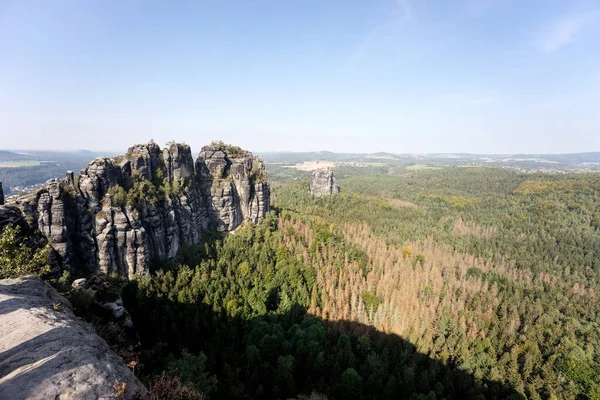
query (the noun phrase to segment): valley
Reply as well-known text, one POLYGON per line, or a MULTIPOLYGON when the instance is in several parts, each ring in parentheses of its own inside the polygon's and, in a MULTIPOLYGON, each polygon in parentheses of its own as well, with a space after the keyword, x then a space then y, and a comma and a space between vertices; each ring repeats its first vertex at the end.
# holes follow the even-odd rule
MULTIPOLYGON (((74 182, 87 207, 98 210, 92 226, 104 227, 107 213, 117 222, 120 211, 141 223, 151 246, 141 253, 137 243, 127 244, 136 224, 106 226, 101 236, 93 237, 100 263, 95 267, 78 255, 77 232, 65 244, 51 236, 49 242, 59 254, 61 276, 54 284, 70 299, 77 314, 90 321, 127 364, 135 360, 137 376, 151 388, 160 376, 178 376, 182 386, 211 398, 348 398, 365 399, 388 398, 597 398, 600 393, 598 307, 600 236, 600 176, 566 171, 558 175, 485 167, 419 167, 381 158, 382 166, 335 165, 333 172, 341 192, 314 197, 309 192, 310 172, 266 163, 266 177, 270 183, 270 204, 256 220, 234 216, 239 204, 234 196, 226 213, 205 214, 225 218, 211 229, 209 223, 192 241, 186 232, 170 238, 170 223, 156 218, 192 196, 203 198, 225 184, 239 185, 225 175, 241 150, 224 148, 224 161, 211 161, 209 191, 194 183, 212 147, 204 148, 194 167, 185 149, 171 145, 153 162, 151 147, 136 147, 125 156, 156 189, 147 188, 144 202, 132 197, 138 184, 126 183, 123 203, 117 190, 103 188, 106 198, 86 183, 95 161, 74 182), (119 294, 135 328, 116 326, 109 316, 94 311, 68 283, 104 271, 110 292, 119 294), (160 184, 152 164, 173 161, 160 184), (141 259, 137 254, 146 254, 148 267, 132 269, 130 262, 141 259), (111 246, 100 245, 108 235, 115 235, 111 246), (218 226, 235 232, 224 237, 218 226), (225 221, 238 221, 235 230, 225 221)), ((66 229, 91 230, 70 217, 66 229)), ((174 226, 179 232, 188 223, 177 218, 174 226)), ((225 203, 213 200, 215 208, 225 203)))

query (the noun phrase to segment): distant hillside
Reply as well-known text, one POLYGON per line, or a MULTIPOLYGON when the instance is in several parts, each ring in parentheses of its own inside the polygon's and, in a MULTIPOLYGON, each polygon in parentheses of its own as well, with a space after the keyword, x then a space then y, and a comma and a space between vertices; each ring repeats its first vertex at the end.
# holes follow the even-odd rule
POLYGON ((319 152, 260 152, 256 153, 266 162, 275 163, 287 163, 292 164, 300 162, 321 160, 334 161, 345 161, 358 159, 367 154, 337 153, 326 151, 321 151, 319 152))
POLYGON ((11 151, 4 150, 0 150, 0 162, 3 161, 8 161, 27 160, 32 158, 32 156, 30 155, 24 154, 11 151))
POLYGON ((325 151, 319 152, 272 152, 260 154, 267 163, 291 165, 313 161, 327 161, 345 163, 357 163, 372 164, 376 162, 382 164, 413 164, 437 166, 483 166, 506 167, 528 170, 600 170, 600 152, 595 152, 568 154, 474 154, 462 153, 396 154, 385 152, 379 152, 370 154, 360 153, 336 153, 325 151))

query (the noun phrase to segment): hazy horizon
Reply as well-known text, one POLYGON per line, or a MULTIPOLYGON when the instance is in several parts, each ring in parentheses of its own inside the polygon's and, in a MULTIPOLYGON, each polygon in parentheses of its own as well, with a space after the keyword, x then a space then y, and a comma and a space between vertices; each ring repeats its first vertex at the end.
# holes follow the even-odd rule
MULTIPOLYGON (((551 153, 481 153, 463 152, 459 151, 455 152, 396 152, 383 150, 370 152, 344 152, 325 149, 296 151, 292 150, 259 150, 248 148, 243 149, 257 154, 264 153, 282 154, 287 153, 293 154, 304 153, 325 153, 359 155, 371 155, 380 153, 400 156, 403 155, 469 155, 492 156, 538 156, 551 155, 555 156, 560 155, 595 154, 600 152, 600 151, 588 151, 564 153, 559 152, 551 153)), ((78 152, 89 152, 94 154, 101 153, 114 154, 116 155, 125 153, 129 148, 135 144, 145 144, 151 140, 141 142, 133 143, 121 149, 97 149, 89 148, 67 149, 49 148, 45 149, 39 148, 26 149, 12 148, 0 148, 0 151, 5 151, 24 154, 28 152, 65 152, 69 153, 78 152)), ((212 141, 209 141, 196 148, 190 144, 192 153, 195 157, 202 147, 208 144, 212 141)), ((154 141, 162 148, 170 141, 162 143, 154 141)), ((235 143, 227 143, 225 144, 238 145, 235 143)), ((176 140, 174 142, 183 143, 176 140)))
POLYGON ((151 138, 161 145, 171 140, 188 143, 195 151, 215 138, 257 152, 331 151, 341 153, 376 153, 564 154, 600 151, 600 112, 600 0, 565 1, 463 0, 455 2, 407 0, 356 1, 222 2, 141 3, 108 1, 97 3, 69 1, 29 3, 8 0, 0 3, 0 117, 3 147, 24 150, 63 148, 118 152, 151 138))

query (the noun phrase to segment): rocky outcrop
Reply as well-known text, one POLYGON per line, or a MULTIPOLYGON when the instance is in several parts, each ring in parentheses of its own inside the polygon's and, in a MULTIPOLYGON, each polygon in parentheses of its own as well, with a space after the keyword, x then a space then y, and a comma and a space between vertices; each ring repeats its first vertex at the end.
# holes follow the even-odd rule
POLYGON ((10 206, 0 206, 0 232, 4 226, 9 226, 18 227, 22 234, 29 235, 29 226, 25 220, 20 209, 18 207, 10 206))
POLYGON ((235 229, 244 219, 256 223, 269 211, 270 188, 266 180, 266 174, 264 163, 257 157, 252 157, 252 154, 237 148, 230 149, 228 155, 222 146, 204 146, 196 162, 196 169, 201 188, 210 200, 208 207, 210 219, 217 222, 217 229, 224 231, 230 231, 235 229))
POLYGON ((2 181, 0 181, 0 205, 3 205, 5 200, 4 195, 2 183, 2 181))
POLYGON ((50 285, 33 276, 26 276, 15 279, 0 280, 0 357, 0 399, 104 399, 133 398, 137 395, 145 395, 146 390, 125 364, 94 331, 92 327, 75 317, 68 301, 57 293, 50 285), (124 391, 120 396, 114 384, 117 380, 124 391))
POLYGON ((16 238, 19 242, 23 242, 27 246, 31 248, 36 248, 41 247, 41 244, 24 217, 20 209, 17 207, 5 205, 0 205, 0 234, 7 225, 18 229, 16 236, 16 238))
POLYGON ((34 229, 38 229, 47 239, 57 255, 52 259, 62 269, 83 274, 101 272, 127 277, 147 272, 153 262, 166 258, 175 258, 181 246, 199 243, 204 234, 212 228, 225 233, 233 231, 244 222, 258 222, 270 210, 270 190, 263 161, 249 152, 219 142, 203 147, 195 163, 189 145, 171 142, 162 150, 156 143, 132 146, 125 155, 109 158, 102 157, 94 159, 77 177, 69 170, 65 179, 48 181, 35 195, 17 201, 34 229))
POLYGON ((95 304, 110 314, 111 320, 117 323, 124 328, 128 329, 133 327, 133 322, 130 315, 125 308, 122 298, 111 290, 111 286, 104 275, 92 275, 90 279, 82 278, 77 279, 72 282, 72 288, 79 293, 82 298, 85 298, 85 302, 89 304, 95 304))
POLYGON ((312 178, 310 184, 310 193, 315 196, 319 196, 328 195, 339 193, 340 190, 336 183, 333 172, 333 169, 329 168, 327 169, 322 169, 316 170, 312 172, 312 178))

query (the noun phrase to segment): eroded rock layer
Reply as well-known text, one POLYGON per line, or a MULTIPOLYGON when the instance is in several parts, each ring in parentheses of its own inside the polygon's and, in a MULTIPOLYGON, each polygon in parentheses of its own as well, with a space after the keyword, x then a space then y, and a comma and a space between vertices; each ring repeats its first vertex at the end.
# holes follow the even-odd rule
POLYGON ((104 340, 99 337, 91 326, 81 321, 73 314, 70 303, 48 284, 33 276, 25 276, 14 279, 0 280, 0 355, 0 398, 13 400, 28 399, 130 399, 146 395, 146 390, 120 357, 114 354, 104 340), (122 392, 117 392, 116 381, 122 392))
POLYGON ((319 196, 328 195, 339 193, 339 188, 336 184, 332 168, 322 169, 316 170, 312 172, 312 178, 310 184, 310 193, 315 196, 319 196))
POLYGON ((69 170, 66 179, 48 181, 37 193, 17 202, 26 219, 47 238, 54 252, 53 263, 61 269, 85 273, 96 272, 112 273, 126 277, 147 272, 154 261, 175 257, 182 246, 196 244, 210 228, 226 233, 232 231, 245 221, 257 223, 270 210, 270 190, 263 161, 249 152, 219 142, 203 147, 195 163, 189 145, 170 142, 163 150, 154 142, 131 147, 125 155, 109 158, 96 158, 76 177, 69 170))

